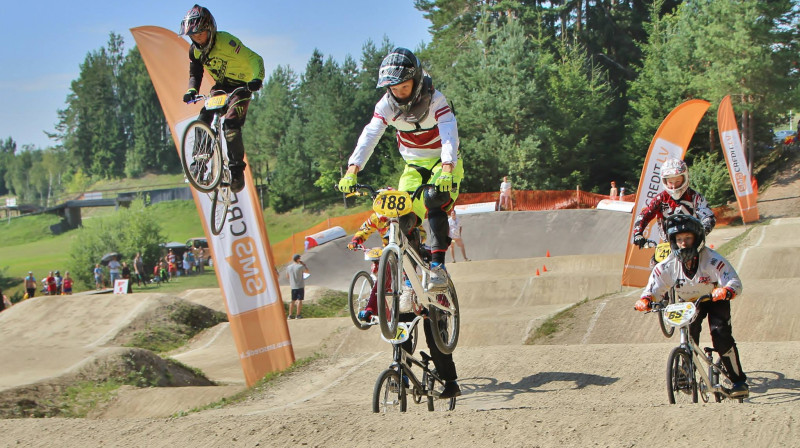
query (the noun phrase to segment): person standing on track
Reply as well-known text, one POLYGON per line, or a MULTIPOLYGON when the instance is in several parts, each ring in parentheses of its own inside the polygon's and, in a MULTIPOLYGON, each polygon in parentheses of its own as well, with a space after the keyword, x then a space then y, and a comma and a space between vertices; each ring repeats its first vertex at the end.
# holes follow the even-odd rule
POLYGON ((291 295, 291 300, 288 313, 288 319, 302 319, 301 311, 304 298, 304 274, 310 274, 309 268, 301 259, 299 254, 293 255, 293 263, 287 267, 286 272, 287 277, 290 281, 291 295), (292 307, 295 306, 295 317, 292 316, 292 307))
MULTIPOLYGON (((227 145, 231 180, 230 189, 237 194, 245 187, 244 172, 246 165, 244 161, 245 150, 241 130, 245 122, 251 93, 257 91, 262 87, 265 72, 263 58, 244 45, 239 39, 229 33, 217 30, 215 19, 207 8, 196 5, 187 12, 181 23, 179 34, 189 36, 192 42, 189 51, 190 64, 188 89, 182 100, 187 103, 193 101, 201 85, 204 68, 216 82, 211 90, 222 90, 230 94, 239 87, 246 87, 230 97, 230 104, 223 125, 227 145)), ((203 108, 198 118, 208 124, 213 119, 213 112, 203 108)))
POLYGON ((698 316, 690 326, 690 334, 695 343, 699 343, 699 339, 703 321, 707 315, 714 349, 719 353, 733 386, 729 393, 733 398, 746 398, 749 394, 749 388, 746 382, 747 378, 742 368, 736 343, 732 333, 730 301, 742 292, 741 280, 735 270, 725 258, 713 250, 705 246, 705 233, 703 224, 696 218, 686 215, 675 215, 666 220, 666 233, 671 246, 671 253, 665 260, 655 266, 640 299, 634 304, 637 311, 647 311, 651 309, 654 297, 662 297, 670 288, 675 287, 676 299, 683 301, 694 300, 703 295, 710 294, 713 301, 697 303, 698 316))

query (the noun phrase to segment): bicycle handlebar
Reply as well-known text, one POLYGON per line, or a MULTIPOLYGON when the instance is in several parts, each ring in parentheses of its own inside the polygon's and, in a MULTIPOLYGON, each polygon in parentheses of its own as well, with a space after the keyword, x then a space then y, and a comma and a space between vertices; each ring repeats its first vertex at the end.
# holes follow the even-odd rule
POLYGON ((209 91, 208 95, 199 94, 195 95, 194 99, 188 102, 189 104, 193 104, 215 95, 212 95, 213 92, 225 92, 228 97, 229 97, 238 92, 242 90, 246 90, 250 92, 249 88, 245 85, 246 86, 241 86, 236 88, 232 92, 228 93, 223 90, 215 90, 209 91))
MULTIPOLYGON (((366 184, 356 184, 353 186, 354 194, 358 195, 361 190, 365 190, 369 192, 370 196, 374 199, 377 195, 380 190, 376 190, 373 186, 366 184)), ((430 188, 434 188, 437 186, 435 184, 431 184, 422 184, 416 188, 414 192, 410 194, 413 199, 417 199, 422 193, 425 189, 430 188)))
MULTIPOLYGON (((661 311, 666 306, 663 301, 653 301, 651 304, 651 310, 645 313, 657 312, 661 311)), ((706 302, 712 299, 712 295, 706 294, 701 296, 694 300, 689 301, 696 305, 703 302, 706 302)))

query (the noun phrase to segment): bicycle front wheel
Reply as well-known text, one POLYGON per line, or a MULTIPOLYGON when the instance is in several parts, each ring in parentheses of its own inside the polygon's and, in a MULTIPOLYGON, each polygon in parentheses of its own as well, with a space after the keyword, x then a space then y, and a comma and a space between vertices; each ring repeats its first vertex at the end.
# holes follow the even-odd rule
MULTIPOLYGON (((673 336, 675 329, 676 328, 666 323, 668 322, 664 311, 662 310, 658 312, 660 329, 665 337, 669 338, 673 336)), ((675 292, 673 287, 668 294, 668 300, 666 305, 675 304, 675 292)))
POLYGON ((691 358, 691 354, 682 347, 675 347, 670 354, 667 369, 667 380, 668 398, 670 404, 683 403, 698 403, 698 393, 695 368, 691 358))
POLYGON ((373 413, 385 413, 405 412, 407 408, 407 401, 404 386, 397 370, 386 369, 379 377, 375 385, 373 396, 373 413))
POLYGON ((446 291, 441 294, 437 294, 437 301, 441 304, 448 307, 448 310, 443 310, 432 305, 429 305, 429 316, 431 320, 433 339, 436 346, 443 354, 451 354, 455 349, 458 341, 460 330, 460 316, 458 300, 455 287, 452 280, 448 279, 448 286, 446 291))
POLYGON ((210 193, 219 185, 222 175, 222 157, 220 143, 218 137, 208 124, 198 119, 189 124, 183 134, 181 142, 181 162, 185 176, 189 182, 196 190, 206 193, 210 193))
POLYGON ((359 271, 354 276, 351 282, 348 292, 348 301, 350 316, 352 321, 356 327, 361 330, 366 330, 370 328, 370 325, 358 319, 358 314, 366 308, 374 283, 370 274, 365 271, 359 271))
POLYGON ((399 316, 399 299, 401 287, 401 273, 397 251, 384 249, 379 262, 378 272, 376 282, 378 286, 377 291, 378 318, 382 335, 387 339, 394 339, 397 335, 399 316))
POLYGON ((224 227, 226 220, 229 207, 232 201, 232 196, 233 194, 228 185, 223 185, 216 189, 213 194, 210 216, 211 231, 213 235, 219 235, 224 227))

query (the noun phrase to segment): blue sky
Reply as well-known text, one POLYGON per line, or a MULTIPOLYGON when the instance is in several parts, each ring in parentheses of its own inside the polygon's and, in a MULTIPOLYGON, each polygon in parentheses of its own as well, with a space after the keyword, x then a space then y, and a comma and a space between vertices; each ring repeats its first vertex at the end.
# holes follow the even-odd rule
MULTIPOLYGON (((110 31, 122 35, 127 50, 135 45, 129 28, 154 24, 177 32, 181 18, 193 5, 193 1, 158 0, 110 1, 91 0, 69 1, 41 0, 36 2, 4 1, 0 9, 3 25, 0 29, 0 55, 4 68, 0 73, 0 90, 6 98, 5 107, 0 108, 0 140, 11 136, 20 148, 27 143, 46 148, 54 144, 43 132, 53 132, 58 119, 56 110, 64 108, 71 81, 79 76, 79 67, 88 53, 106 45, 110 31)), ((263 57, 268 76, 277 65, 288 65, 300 73, 315 48, 341 62, 348 53, 358 59, 363 44, 370 38, 378 45, 385 35, 396 45, 413 49, 423 42, 430 42, 429 23, 413 6, 413 0, 307 0, 279 1, 228 0, 202 2, 214 14, 219 29, 230 32, 263 57)))

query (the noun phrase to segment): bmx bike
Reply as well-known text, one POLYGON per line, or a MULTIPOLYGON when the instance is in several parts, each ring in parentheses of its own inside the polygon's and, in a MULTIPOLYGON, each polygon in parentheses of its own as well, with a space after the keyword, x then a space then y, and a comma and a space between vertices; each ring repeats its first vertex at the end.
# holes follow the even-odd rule
POLYGON ((421 360, 415 358, 401 346, 413 335, 416 344, 416 329, 418 324, 425 317, 418 315, 410 323, 398 322, 396 337, 390 339, 382 336, 384 340, 393 344, 393 363, 378 376, 373 393, 373 413, 382 413, 407 412, 407 390, 410 389, 413 402, 420 405, 424 397, 427 401, 428 411, 447 411, 455 409, 456 397, 441 398, 437 388, 444 386, 445 381, 435 371, 428 368, 432 358, 424 352, 420 352, 421 360), (422 375, 418 378, 411 366, 416 366, 422 369, 422 375))
POLYGON ((222 151, 222 145, 221 138, 223 117, 231 105, 231 99, 233 95, 248 88, 239 86, 229 94, 221 90, 213 90, 207 95, 196 95, 191 103, 205 100, 205 109, 213 112, 213 118, 210 125, 200 120, 195 120, 190 123, 185 130, 182 137, 180 155, 182 167, 187 180, 198 191, 209 195, 211 199, 210 224, 211 230, 214 235, 219 235, 223 229, 228 209, 235 199, 235 195, 230 188, 231 175, 228 165, 228 159, 226 151, 222 151))
POLYGON ((383 249, 379 247, 369 249, 362 247, 358 247, 354 249, 364 251, 364 260, 371 262, 371 267, 370 272, 363 270, 356 273, 351 281, 348 291, 348 304, 351 320, 358 329, 365 330, 370 328, 374 323, 359 321, 358 314, 366 308, 374 287, 379 260, 383 249))
POLYGON ((427 284, 431 274, 430 265, 410 243, 400 226, 400 217, 413 212, 413 200, 419 197, 426 188, 436 188, 431 184, 424 184, 418 187, 412 195, 405 191, 389 190, 375 190, 371 185, 357 184, 354 189, 368 191, 374 199, 373 210, 379 215, 388 218, 389 227, 386 234, 389 242, 383 249, 378 266, 375 283, 386 286, 377 288, 377 313, 379 326, 384 339, 395 339, 399 326, 399 307, 403 278, 407 278, 416 296, 417 303, 413 305, 421 307, 421 312, 433 321, 433 342, 443 354, 451 354, 457 346, 460 329, 460 315, 456 289, 448 273, 447 286, 441 290, 428 290, 423 285, 427 284))
POLYGON ((714 357, 715 350, 707 346, 701 350, 692 339, 689 333, 689 326, 697 317, 697 304, 711 300, 711 295, 703 295, 695 300, 675 303, 667 305, 657 302, 653 303, 653 312, 661 312, 665 315, 667 323, 674 328, 678 328, 680 333, 680 345, 674 348, 669 355, 667 369, 667 390, 669 403, 673 404, 685 402, 698 403, 698 395, 705 403, 709 402, 712 394, 716 402, 720 402, 726 399, 734 399, 741 403, 745 397, 739 396, 734 397, 729 393, 733 383, 730 379, 719 353, 714 357))

